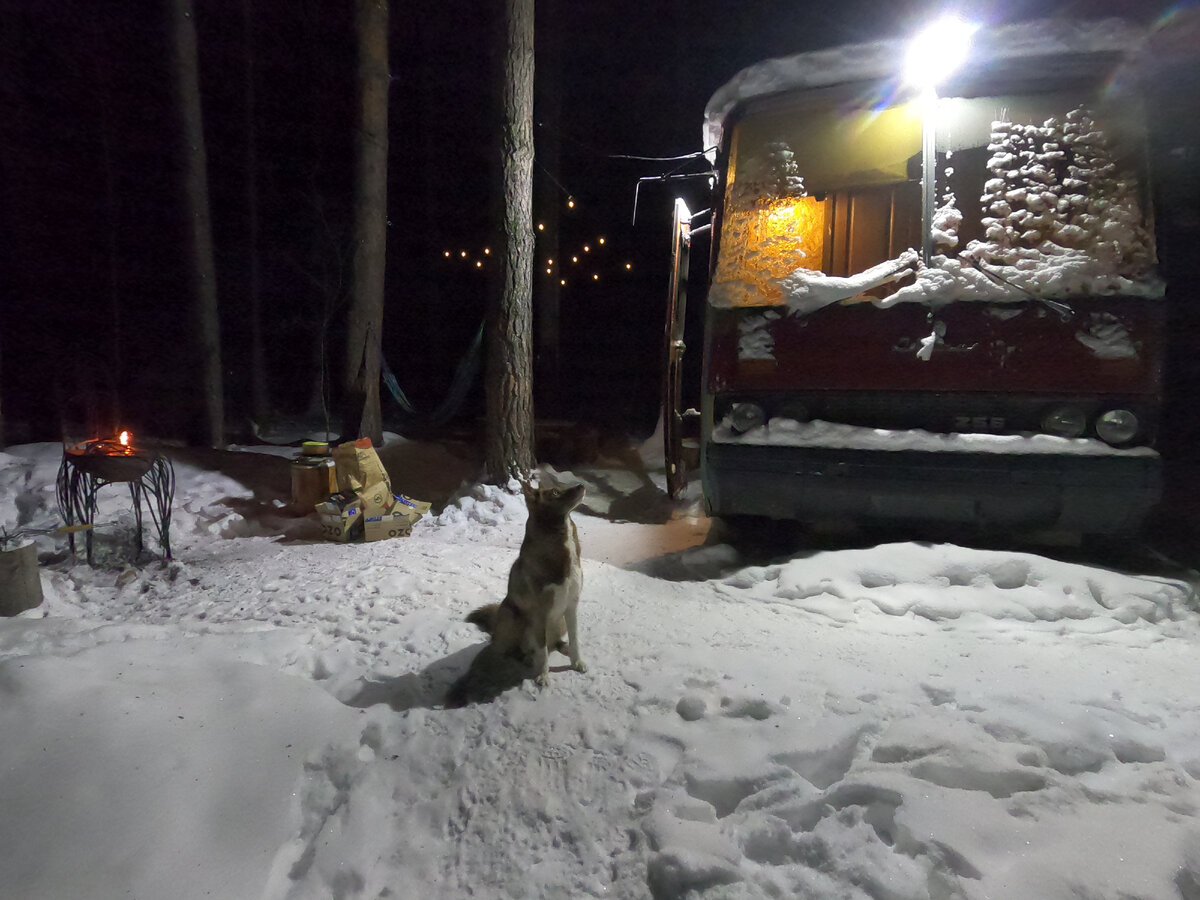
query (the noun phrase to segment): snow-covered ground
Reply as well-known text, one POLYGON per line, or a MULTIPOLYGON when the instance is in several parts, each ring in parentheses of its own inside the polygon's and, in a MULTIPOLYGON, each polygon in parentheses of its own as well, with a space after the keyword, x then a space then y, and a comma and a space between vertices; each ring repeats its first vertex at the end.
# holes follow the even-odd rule
MULTIPOLYGON (((448 711, 440 698, 483 644, 461 617, 477 604, 499 598, 523 533, 523 501, 498 489, 470 488, 403 539, 351 546, 318 541, 315 521, 286 514, 287 460, 269 453, 177 453, 172 563, 127 564, 130 512, 122 490, 102 490, 98 567, 65 556, 61 538, 41 537, 43 606, 0 623, 0 895, 25 900, 247 898, 806 898, 1074 900, 1200 898, 1200 618, 1192 585, 1019 553, 913 543, 817 552, 755 565, 706 535, 707 523, 662 501, 660 467, 580 468, 595 515, 577 514, 586 565, 580 619, 586 675, 557 664, 544 691, 527 682, 486 703, 448 711)), ((53 526, 57 445, 11 447, 0 456, 0 528, 53 526)), ((422 498, 420 471, 446 486, 467 464, 434 448, 394 441, 382 453, 402 491, 422 498)))

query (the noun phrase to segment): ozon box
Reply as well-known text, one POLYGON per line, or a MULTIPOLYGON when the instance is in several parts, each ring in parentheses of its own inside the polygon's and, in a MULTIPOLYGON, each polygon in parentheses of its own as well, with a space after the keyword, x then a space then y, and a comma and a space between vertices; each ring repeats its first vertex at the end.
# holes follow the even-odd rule
POLYGON ((320 518, 320 533, 326 540, 346 542, 355 540, 362 536, 362 504, 356 504, 339 510, 336 503, 325 502, 317 505, 317 514, 320 518))
POLYGON ((363 541, 368 542, 378 541, 398 537, 408 537, 411 533, 413 524, 415 520, 402 512, 395 512, 377 516, 370 517, 364 520, 363 541))
POLYGON ((364 520, 364 541, 371 542, 396 537, 405 537, 411 534, 412 526, 430 509, 430 503, 425 501, 416 501, 403 495, 393 495, 394 505, 389 513, 369 516, 364 520))

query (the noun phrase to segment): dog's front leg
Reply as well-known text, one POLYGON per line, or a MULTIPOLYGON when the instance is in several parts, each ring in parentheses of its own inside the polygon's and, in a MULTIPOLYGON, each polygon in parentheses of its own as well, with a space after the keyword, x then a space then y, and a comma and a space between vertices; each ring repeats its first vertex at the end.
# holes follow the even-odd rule
POLYGON ((549 633, 550 625, 549 617, 539 613, 534 631, 540 644, 534 649, 534 657, 535 667, 539 672, 535 681, 539 687, 546 687, 549 682, 549 647, 556 638, 552 638, 549 633))
POLYGON ((575 604, 569 604, 564 615, 566 623, 569 645, 568 649, 572 667, 576 671, 587 672, 587 667, 581 658, 577 626, 577 609, 575 604))

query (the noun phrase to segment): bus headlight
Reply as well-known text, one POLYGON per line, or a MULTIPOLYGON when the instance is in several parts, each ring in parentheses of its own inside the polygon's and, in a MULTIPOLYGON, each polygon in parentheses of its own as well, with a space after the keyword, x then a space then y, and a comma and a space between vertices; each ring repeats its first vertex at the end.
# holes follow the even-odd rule
POLYGON ((730 414, 730 425, 733 431, 740 434, 745 433, 764 424, 766 420, 766 414, 762 407, 757 404, 748 402, 742 402, 734 405, 730 414))
POLYGON ((1096 423, 1096 434, 1109 445, 1118 445, 1130 442, 1139 432, 1140 424, 1136 415, 1131 411, 1122 409, 1108 410, 1099 417, 1096 423))
POLYGON ((1087 426, 1087 417, 1082 409, 1072 406, 1061 406, 1050 410, 1042 419, 1042 427, 1045 432, 1065 438, 1079 438, 1085 433, 1087 426))

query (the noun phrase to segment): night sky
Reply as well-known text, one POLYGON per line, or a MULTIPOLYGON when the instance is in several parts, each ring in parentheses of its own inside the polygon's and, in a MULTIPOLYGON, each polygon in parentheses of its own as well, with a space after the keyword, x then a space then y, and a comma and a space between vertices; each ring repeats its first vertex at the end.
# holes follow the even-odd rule
MULTIPOLYGON (((91 422, 127 426, 165 438, 196 440, 202 435, 197 362, 193 353, 179 127, 172 89, 165 0, 0 0, 0 368, 6 441, 54 440, 91 422)), ((579 419, 645 436, 657 417, 670 207, 677 190, 705 207, 698 183, 643 186, 635 227, 631 223, 637 178, 676 170, 680 163, 614 158, 618 154, 665 157, 698 151, 703 106, 713 91, 742 67, 765 57, 912 32, 937 6, 919 0, 818 2, 771 0, 539 0, 536 217, 552 226, 539 235, 539 255, 567 256, 589 243, 588 269, 545 276, 539 291, 562 275, 560 344, 539 350, 536 395, 541 418, 579 419)), ((322 332, 333 367, 341 364, 340 316, 347 288, 354 172, 355 54, 352 0, 251 0, 248 31, 242 0, 195 0, 231 437, 241 437, 247 422, 250 266, 248 179, 254 174, 261 226, 257 245, 274 405, 284 414, 310 409, 317 392, 322 332)), ((412 399, 425 409, 439 402, 481 318, 497 266, 481 250, 495 245, 498 110, 494 78, 501 36, 499 3, 480 0, 392 0, 389 227, 384 354, 412 399)), ((964 7, 982 21, 1012 21, 1051 13, 1156 20, 1169 5, 1128 0, 1072 2, 1013 1, 964 7)), ((1195 239, 1195 166, 1176 155, 1173 224, 1177 246, 1195 239)), ((1195 109, 1195 83, 1184 80, 1166 108, 1195 109)), ((1175 114, 1171 141, 1196 153, 1197 137, 1175 114)), ((463 416, 468 423, 483 408, 478 384, 463 416)), ((1191 391, 1193 374, 1184 365, 1179 383, 1191 391)), ((1159 247, 1170 268, 1171 241, 1159 247)), ((677 171, 703 171, 694 161, 677 171)))

